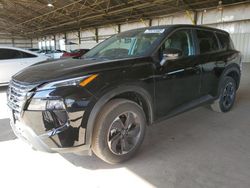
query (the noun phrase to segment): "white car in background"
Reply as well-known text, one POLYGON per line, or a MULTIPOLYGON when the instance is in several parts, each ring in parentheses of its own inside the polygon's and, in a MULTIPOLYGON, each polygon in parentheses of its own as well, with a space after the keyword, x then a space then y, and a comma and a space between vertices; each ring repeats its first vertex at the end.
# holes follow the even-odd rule
POLYGON ((0 85, 7 85, 9 81, 10 81, 12 76, 21 70, 31 65, 40 62, 45 61, 49 58, 48 57, 31 51, 13 47, 10 47, 0 46, 0 85))
POLYGON ((44 55, 45 55, 49 57, 49 59, 60 59, 64 53, 66 51, 58 50, 41 50, 37 52, 44 55))

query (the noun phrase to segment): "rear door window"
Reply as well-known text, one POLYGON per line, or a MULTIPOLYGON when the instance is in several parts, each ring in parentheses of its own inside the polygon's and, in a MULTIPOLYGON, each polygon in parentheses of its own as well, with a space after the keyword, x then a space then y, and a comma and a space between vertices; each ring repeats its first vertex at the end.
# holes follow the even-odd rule
POLYGON ((198 45, 200 50, 200 54, 202 54, 218 51, 219 49, 219 47, 217 39, 214 33, 214 32, 202 30, 196 30, 198 42, 198 45))

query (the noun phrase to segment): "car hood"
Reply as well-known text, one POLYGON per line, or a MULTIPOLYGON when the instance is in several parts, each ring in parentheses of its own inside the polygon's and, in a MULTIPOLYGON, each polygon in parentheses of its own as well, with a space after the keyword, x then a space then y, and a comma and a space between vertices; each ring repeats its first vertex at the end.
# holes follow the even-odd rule
POLYGON ((66 59, 62 59, 54 61, 47 61, 38 63, 24 69, 15 75, 14 74, 13 79, 19 82, 30 84, 30 83, 35 84, 70 78, 78 77, 86 75, 93 73, 97 73, 101 71, 116 69, 121 68, 125 68, 131 66, 131 64, 138 62, 142 62, 145 57, 143 58, 136 58, 118 59, 114 60, 100 59, 72 59, 74 58, 66 59))

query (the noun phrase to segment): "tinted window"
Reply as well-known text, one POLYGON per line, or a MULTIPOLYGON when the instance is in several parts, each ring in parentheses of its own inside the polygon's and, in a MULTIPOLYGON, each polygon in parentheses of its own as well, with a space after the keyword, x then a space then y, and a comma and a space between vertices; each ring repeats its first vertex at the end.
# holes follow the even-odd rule
POLYGON ((36 57, 35 55, 20 51, 16 50, 8 49, 0 49, 0 58, 1 60, 8 59, 14 59, 23 58, 27 58, 36 57))
POLYGON ((0 59, 13 59, 22 58, 22 55, 19 51, 10 49, 0 49, 0 59))
POLYGON ((200 50, 200 54, 202 54, 210 52, 217 51, 219 48, 217 40, 215 34, 213 32, 201 30, 196 30, 197 34, 198 43, 200 50))
POLYGON ((184 57, 187 56, 193 55, 194 53, 194 47, 191 35, 191 31, 187 30, 180 30, 182 31, 177 31, 168 37, 164 43, 161 50, 161 56, 163 50, 168 48, 172 48, 181 50, 184 57))
POLYGON ((221 47, 223 50, 227 50, 231 48, 229 35, 221 33, 216 33, 218 37, 219 41, 221 45, 221 47))

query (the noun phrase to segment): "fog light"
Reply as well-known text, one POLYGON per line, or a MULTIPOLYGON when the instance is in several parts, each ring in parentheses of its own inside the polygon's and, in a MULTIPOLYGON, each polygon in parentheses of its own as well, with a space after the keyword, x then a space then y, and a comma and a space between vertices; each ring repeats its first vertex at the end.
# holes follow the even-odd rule
POLYGON ((65 109, 65 106, 63 101, 61 100, 54 100, 38 99, 32 99, 28 107, 28 110, 40 111, 49 110, 61 110, 65 109))

